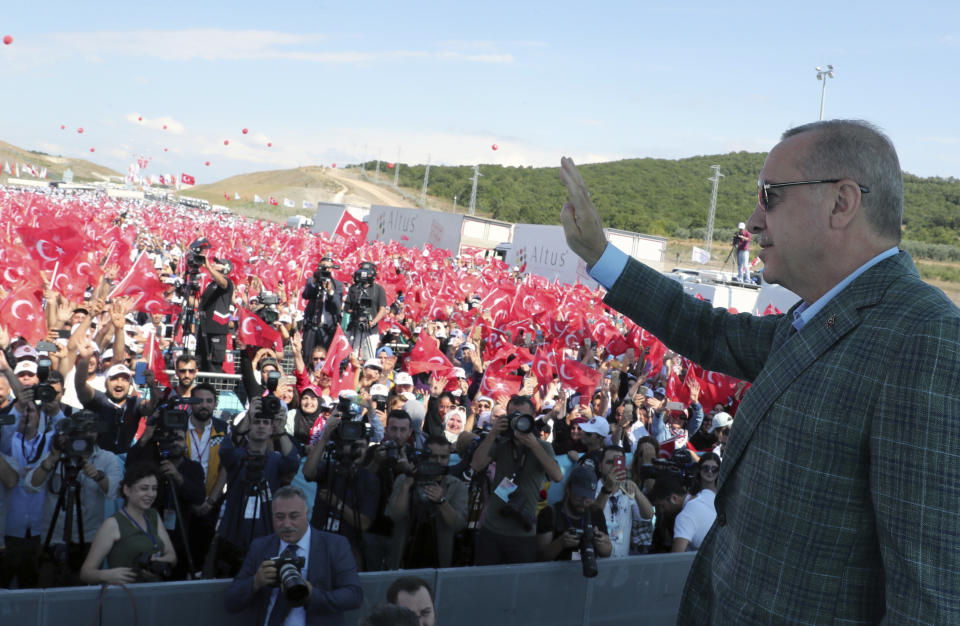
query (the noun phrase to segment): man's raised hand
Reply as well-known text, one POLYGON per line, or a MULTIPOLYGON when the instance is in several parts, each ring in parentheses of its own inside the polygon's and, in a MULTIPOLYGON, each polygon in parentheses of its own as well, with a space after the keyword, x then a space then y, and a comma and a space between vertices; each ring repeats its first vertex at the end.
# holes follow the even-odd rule
POLYGON ((598 211, 590 199, 590 195, 576 166, 571 158, 564 156, 561 160, 560 176, 568 192, 570 200, 563 205, 560 215, 569 247, 590 266, 594 265, 602 255, 607 244, 606 236, 603 231, 598 211))

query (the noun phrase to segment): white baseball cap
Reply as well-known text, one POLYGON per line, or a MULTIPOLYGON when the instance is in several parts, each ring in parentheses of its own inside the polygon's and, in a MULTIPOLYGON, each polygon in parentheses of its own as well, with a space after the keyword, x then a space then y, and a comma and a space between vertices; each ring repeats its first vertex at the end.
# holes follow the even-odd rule
POLYGON ((744 222, 739 222, 737 227, 739 228, 737 229, 745 229, 746 226, 744 222))
POLYGON ((26 361, 20 361, 16 366, 14 370, 14 375, 19 375, 26 372, 33 374, 37 374, 38 370, 38 364, 34 361, 24 360, 26 361))
POLYGON ((733 418, 729 413, 722 411, 715 413, 712 422, 711 427, 707 433, 711 433, 720 428, 724 428, 729 426, 733 423, 733 418))
POLYGON ((132 373, 130 369, 125 365, 121 363, 113 365, 107 370, 106 374, 106 378, 109 379, 122 375, 125 375, 132 378, 132 373))
POLYGON ((605 437, 610 434, 610 429, 608 421, 604 418, 591 417, 588 421, 580 424, 581 431, 596 434, 605 437))
POLYGON ((413 385, 413 381, 412 377, 409 373, 405 372, 398 372, 395 377, 395 385, 399 386, 402 385, 413 385))

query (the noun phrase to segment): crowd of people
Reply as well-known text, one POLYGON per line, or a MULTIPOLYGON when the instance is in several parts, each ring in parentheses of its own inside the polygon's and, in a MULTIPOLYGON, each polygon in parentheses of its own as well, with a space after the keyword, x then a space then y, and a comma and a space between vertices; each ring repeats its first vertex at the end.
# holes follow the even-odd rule
POLYGON ((19 587, 236 576, 254 540, 273 534, 277 494, 289 484, 304 489, 311 527, 344 537, 360 571, 577 559, 586 527, 600 557, 622 557, 697 545, 704 519, 674 538, 673 520, 718 461, 743 385, 702 370, 667 350, 653 337, 606 307, 587 288, 554 285, 493 260, 308 233, 233 216, 211 217, 197 209, 98 196, 0 190, 8 238, 0 263, 4 281, 0 311, 3 513, 2 585, 19 587), (701 385, 712 385, 708 409, 701 408, 701 385), (561 496, 548 500, 549 484, 565 482, 561 496), (717 452, 701 473, 697 453, 717 452), (47 218, 81 227, 46 228, 47 218))

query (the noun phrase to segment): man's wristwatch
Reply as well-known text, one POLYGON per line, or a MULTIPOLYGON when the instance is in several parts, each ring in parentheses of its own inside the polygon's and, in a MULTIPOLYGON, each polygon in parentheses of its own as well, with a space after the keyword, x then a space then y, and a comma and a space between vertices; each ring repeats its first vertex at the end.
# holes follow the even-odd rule
POLYGON ((94 482, 99 482, 106 478, 106 473, 99 469, 94 479, 96 481, 94 482))
POLYGON ((443 495, 439 501, 437 501, 437 505, 443 505, 446 501, 446 497, 444 496, 443 495))

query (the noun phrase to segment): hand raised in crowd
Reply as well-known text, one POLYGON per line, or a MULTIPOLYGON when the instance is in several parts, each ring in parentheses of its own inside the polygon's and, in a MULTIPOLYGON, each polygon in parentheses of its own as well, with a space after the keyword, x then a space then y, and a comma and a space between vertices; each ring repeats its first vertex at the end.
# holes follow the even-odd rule
POLYGON ((6 349, 10 342, 10 339, 8 329, 5 324, 0 324, 0 350, 6 349))
POLYGON ((433 375, 430 379, 430 394, 435 397, 440 395, 445 389, 449 381, 449 377, 440 377, 433 375))
POLYGON ((590 194, 576 166, 571 158, 564 156, 561 160, 560 177, 567 190, 570 199, 562 207, 560 216, 567 242, 571 249, 590 266, 594 265, 603 253, 607 243, 598 211, 591 199, 590 194))
POLYGON ((699 401, 700 386, 699 382, 692 376, 687 376, 686 381, 685 381, 690 393, 690 402, 693 403, 699 401))
POLYGON ((95 352, 95 345, 93 341, 89 339, 85 339, 87 340, 82 341, 79 348, 78 353, 79 358, 84 359, 90 359, 95 352))
POLYGON ((290 340, 291 347, 292 347, 295 353, 302 353, 302 332, 298 331, 299 332, 294 333, 290 340))

